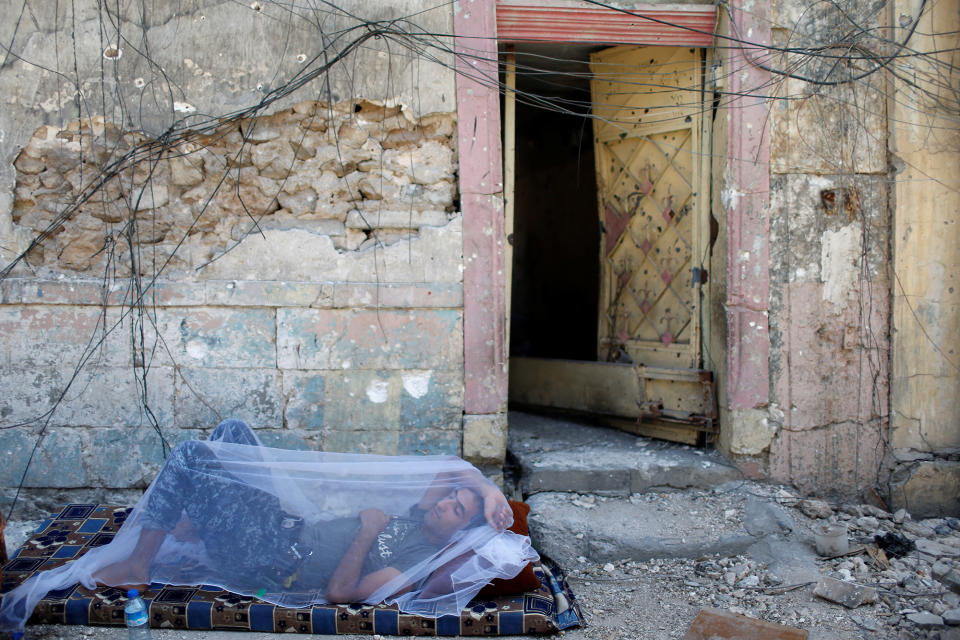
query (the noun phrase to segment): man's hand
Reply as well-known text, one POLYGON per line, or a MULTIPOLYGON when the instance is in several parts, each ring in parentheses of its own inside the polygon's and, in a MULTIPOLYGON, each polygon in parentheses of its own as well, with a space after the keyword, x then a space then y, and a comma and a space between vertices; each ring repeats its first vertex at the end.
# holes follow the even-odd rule
POLYGON ((484 512, 487 522, 497 531, 502 531, 513 523, 513 515, 512 510, 503 494, 498 490, 493 490, 485 492, 484 499, 484 512))
POLYGON ((376 535, 383 531, 383 530, 391 520, 391 516, 385 514, 381 509, 371 508, 360 512, 359 516, 361 523, 361 530, 366 533, 376 535))

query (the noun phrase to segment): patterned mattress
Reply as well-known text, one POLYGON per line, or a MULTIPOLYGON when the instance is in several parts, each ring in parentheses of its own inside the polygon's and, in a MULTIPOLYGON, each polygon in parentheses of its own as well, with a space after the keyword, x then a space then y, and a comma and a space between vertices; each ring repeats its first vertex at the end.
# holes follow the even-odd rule
MULTIPOLYGON (((580 611, 561 571, 547 563, 533 565, 541 584, 538 590, 526 593, 472 601, 459 616, 445 616, 435 619, 401 613, 395 606, 347 605, 317 605, 303 609, 291 609, 204 585, 188 587, 153 584, 143 596, 148 603, 152 627, 205 630, 215 629, 332 634, 360 634, 446 636, 488 636, 522 634, 547 634, 583 624, 580 611)), ((82 555, 89 549, 109 543, 126 518, 131 509, 111 505, 71 504, 49 517, 2 568, 1 594, 7 592, 38 571, 55 567, 82 555)), ((102 588, 92 591, 76 584, 70 588, 50 592, 37 606, 29 622, 38 623, 123 626, 125 595, 120 589, 102 588)))

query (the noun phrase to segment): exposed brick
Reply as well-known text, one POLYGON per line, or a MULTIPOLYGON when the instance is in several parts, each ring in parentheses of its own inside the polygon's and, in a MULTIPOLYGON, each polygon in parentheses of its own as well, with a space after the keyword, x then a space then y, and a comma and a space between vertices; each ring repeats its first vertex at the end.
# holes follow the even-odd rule
POLYGON ((427 310, 405 311, 381 310, 361 311, 278 309, 277 313, 278 359, 280 368, 297 369, 435 369, 457 370, 463 366, 462 315, 458 310, 427 310))
POLYGON ((245 421, 253 428, 282 427, 281 381, 279 372, 271 369, 181 369, 176 382, 176 419, 178 427, 212 428, 224 419, 233 418, 245 421))

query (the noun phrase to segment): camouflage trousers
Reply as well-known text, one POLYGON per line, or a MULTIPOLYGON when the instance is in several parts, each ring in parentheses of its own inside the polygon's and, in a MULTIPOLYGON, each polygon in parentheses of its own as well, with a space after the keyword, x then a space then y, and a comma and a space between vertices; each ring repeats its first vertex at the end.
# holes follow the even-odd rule
MULTIPOLYGON (((299 537, 299 528, 293 529, 289 523, 300 520, 284 512, 277 497, 245 482, 224 469, 214 452, 204 441, 187 441, 177 446, 151 486, 139 521, 145 529, 172 531, 185 518, 193 532, 203 543, 207 553, 217 570, 249 580, 254 575, 263 576, 263 581, 268 583, 285 574, 284 559, 299 537)), ((208 440, 260 446, 260 442, 248 425, 238 420, 229 420, 218 425, 208 440)))

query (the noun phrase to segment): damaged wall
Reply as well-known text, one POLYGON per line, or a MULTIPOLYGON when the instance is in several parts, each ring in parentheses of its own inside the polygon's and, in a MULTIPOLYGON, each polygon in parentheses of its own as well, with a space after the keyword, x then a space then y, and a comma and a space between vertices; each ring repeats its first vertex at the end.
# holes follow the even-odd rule
MULTIPOLYGON (((819 48, 824 57, 779 54, 729 66, 741 53, 727 54, 731 91, 744 88, 743 79, 767 66, 799 77, 771 73, 751 86, 771 86, 762 115, 745 116, 736 109, 754 103, 743 97, 718 116, 718 138, 728 141, 726 173, 714 175, 730 244, 728 290, 739 286, 744 273, 770 287, 763 311, 769 321, 769 376, 757 362, 742 371, 732 366, 750 359, 732 357, 721 388, 725 402, 721 445, 747 472, 794 484, 804 492, 841 498, 884 499, 894 508, 907 507, 916 515, 956 514, 960 475, 957 420, 958 368, 954 344, 960 332, 954 282, 958 264, 958 139, 955 80, 946 69, 956 61, 956 10, 910 2, 826 3, 812 7, 790 0, 770 3, 771 44, 785 49, 819 48), (900 80, 884 72, 866 73, 863 65, 838 63, 848 42, 883 32, 890 41, 881 46, 886 55, 906 41, 914 52, 939 51, 936 57, 918 56, 902 69, 900 80), (741 214, 743 198, 763 199, 761 187, 744 183, 748 168, 762 163, 763 145, 735 148, 744 132, 766 129, 769 137, 769 190, 765 205, 741 214), (769 380, 767 392, 754 392, 749 385, 769 380), (769 253, 769 271, 753 258, 769 253), (753 220, 753 233, 744 233, 743 220, 753 220)), ((741 298, 725 293, 727 354, 749 351, 761 358, 762 340, 746 340, 731 323, 741 298)), ((764 39, 760 17, 733 14, 742 21, 729 32, 764 39)))
MULTIPOLYGON (((790 56, 766 56, 773 68, 788 68, 813 82, 767 73, 771 96, 761 114, 739 126, 767 132, 769 190, 755 215, 768 224, 766 238, 760 228, 738 238, 730 254, 733 283, 744 270, 736 262, 753 259, 762 271, 750 277, 768 283, 767 299, 756 302, 769 328, 768 374, 758 366, 750 370, 750 379, 770 386, 751 395, 751 403, 726 410, 721 445, 749 473, 789 482, 808 493, 848 498, 883 481, 887 434, 889 331, 889 216, 885 127, 885 84, 881 73, 851 83, 831 76, 830 61, 790 56), (770 255, 765 265, 755 256, 770 255)), ((784 0, 770 4, 770 43, 780 47, 827 46, 845 16, 832 4, 811 8, 801 3, 784 0)), ((763 190, 738 183, 738 173, 728 168, 720 190, 725 205, 763 190)), ((886 19, 882 1, 855 6, 844 4, 864 24, 877 24, 886 19)), ((733 167, 759 156, 763 144, 743 150, 730 161, 733 167)), ((754 340, 740 338, 740 348, 758 355, 754 340)), ((751 61, 746 64, 755 75, 760 68, 751 61)), ((736 25, 739 34, 751 25, 736 25)))
MULTIPOLYGON (((456 185, 456 125, 453 72, 406 49, 369 40, 345 65, 271 106, 267 115, 185 121, 157 154, 154 134, 186 114, 223 113, 254 102, 322 54, 322 40, 307 22, 266 15, 275 5, 246 9, 219 2, 163 2, 124 9, 132 45, 109 61, 113 75, 99 76, 100 21, 93 5, 78 8, 77 61, 88 101, 77 106, 58 81, 37 66, 15 61, 0 72, 7 102, 0 118, 0 243, 5 264, 43 230, 50 233, 0 285, 0 389, 0 448, 13 463, 0 467, 0 487, 16 487, 41 429, 45 434, 25 479, 27 489, 144 486, 163 459, 157 427, 170 444, 200 435, 225 417, 247 419, 268 444, 342 451, 462 453, 464 392, 462 219, 456 185), (98 189, 89 188, 107 166, 140 150, 145 162, 128 162, 98 189), (58 217, 80 193, 93 195, 68 217, 58 217), (154 91, 164 77, 181 95, 154 91)), ((75 46, 52 11, 37 15, 15 35, 24 58, 56 69, 55 51, 75 46)), ((452 9, 428 10, 423 2, 396 2, 377 9, 377 18, 416 14, 425 32, 451 33, 452 9)), ((324 28, 343 26, 346 16, 327 13, 324 28)), ((343 3, 346 9, 368 10, 364 3, 343 3)))
MULTIPOLYGON (((893 505, 933 515, 957 515, 960 511, 960 331, 960 175, 960 135, 956 69, 960 39, 960 15, 956 3, 933 4, 923 16, 910 46, 918 51, 940 52, 932 59, 919 59, 908 68, 910 75, 895 80, 894 88, 900 99, 891 102, 890 147, 895 183, 892 200, 894 208, 893 255, 896 279, 893 285, 893 347, 891 379, 891 444, 894 469, 889 489, 893 505)), ((918 9, 916 3, 897 0, 891 8, 901 36, 911 26, 918 9)))

